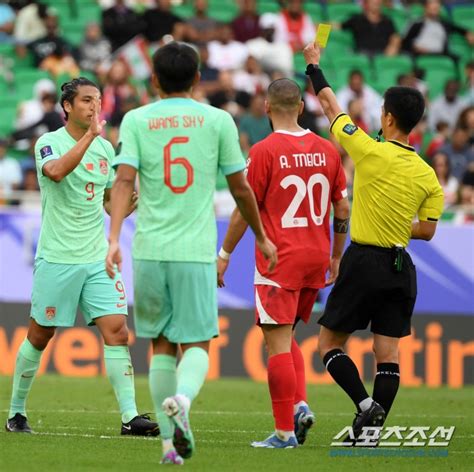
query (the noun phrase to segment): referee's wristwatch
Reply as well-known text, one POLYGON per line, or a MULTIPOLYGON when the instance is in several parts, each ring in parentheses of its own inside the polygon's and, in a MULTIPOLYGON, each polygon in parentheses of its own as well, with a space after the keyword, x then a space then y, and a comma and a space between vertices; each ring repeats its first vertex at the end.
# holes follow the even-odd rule
POLYGON ((317 64, 308 64, 306 68, 305 73, 306 75, 310 75, 314 73, 316 70, 320 69, 319 65, 317 64))

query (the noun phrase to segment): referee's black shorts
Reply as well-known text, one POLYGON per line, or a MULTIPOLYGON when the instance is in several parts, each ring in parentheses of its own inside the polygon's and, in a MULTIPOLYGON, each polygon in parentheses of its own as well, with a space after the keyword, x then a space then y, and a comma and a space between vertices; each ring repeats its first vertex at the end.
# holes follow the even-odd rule
POLYGON ((410 335, 411 329, 411 318, 417 294, 416 270, 408 253, 404 249, 402 253, 403 262, 401 272, 395 272, 392 267, 394 256, 393 249, 363 245, 352 242, 342 258, 339 275, 333 288, 328 298, 324 313, 318 322, 322 325, 334 331, 349 333, 361 329, 365 329, 371 322, 371 332, 378 334, 398 338, 410 335))

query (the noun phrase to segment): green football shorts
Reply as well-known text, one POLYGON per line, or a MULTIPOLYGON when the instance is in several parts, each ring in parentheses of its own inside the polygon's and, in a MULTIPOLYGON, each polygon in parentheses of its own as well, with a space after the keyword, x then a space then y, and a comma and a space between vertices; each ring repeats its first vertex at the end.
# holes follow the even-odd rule
POLYGON ((187 343, 207 341, 218 335, 217 296, 216 263, 210 263, 154 261, 150 260, 134 260, 134 308, 135 328, 137 336, 155 339, 161 334, 171 342, 176 343, 187 343))
POLYGON ((51 263, 41 258, 35 260, 33 282, 31 316, 39 325, 51 327, 70 327, 74 326, 78 305, 88 325, 94 325, 94 319, 103 316, 117 314, 127 315, 127 299, 120 273, 117 272, 114 280, 110 279, 105 270, 105 261, 83 264, 65 264, 51 263))

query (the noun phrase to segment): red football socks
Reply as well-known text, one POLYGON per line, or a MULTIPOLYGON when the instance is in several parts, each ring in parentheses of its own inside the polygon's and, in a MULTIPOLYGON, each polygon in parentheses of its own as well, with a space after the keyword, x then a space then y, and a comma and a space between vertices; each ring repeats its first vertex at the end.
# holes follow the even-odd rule
POLYGON ((297 383, 294 363, 292 354, 289 352, 279 354, 269 357, 268 362, 268 381, 272 404, 273 413, 275 420, 275 426, 277 430, 288 431, 293 431, 294 427, 293 408, 297 383))
POLYGON ((297 381, 296 392, 294 402, 296 404, 302 401, 306 402, 307 398, 306 388, 305 371, 304 359, 301 351, 297 342, 293 337, 292 341, 291 350, 296 376, 296 383, 297 381))

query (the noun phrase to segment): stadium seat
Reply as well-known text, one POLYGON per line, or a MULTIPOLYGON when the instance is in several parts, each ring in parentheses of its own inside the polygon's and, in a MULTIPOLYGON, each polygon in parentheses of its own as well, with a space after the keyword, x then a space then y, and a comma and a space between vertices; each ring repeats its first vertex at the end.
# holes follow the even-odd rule
POLYGON ((0 121, 0 137, 5 137, 9 135, 14 129, 14 125, 16 117, 18 106, 18 96, 14 95, 10 91, 8 95, 4 94, 0 95, 0 107, 2 118, 0 121))
POLYGON ((392 20, 395 25, 396 29, 398 33, 402 34, 406 31, 409 19, 409 17, 405 9, 395 8, 384 8, 383 13, 392 20))
POLYGON ((46 72, 41 70, 31 69, 21 69, 16 71, 14 80, 15 84, 15 90, 20 100, 25 100, 30 99, 33 95, 33 88, 35 83, 39 80, 45 78, 51 79, 50 75, 46 72))
POLYGON ((208 11, 208 15, 218 21, 227 23, 232 21, 239 13, 239 9, 236 3, 231 3, 233 4, 227 3, 223 3, 221 4, 209 5, 208 11))
POLYGON ((327 7, 327 13, 329 21, 332 22, 341 23, 353 15, 362 12, 361 6, 353 3, 336 3, 334 4, 329 4, 327 7))
POLYGON ((413 68, 413 64, 411 58, 406 55, 402 55, 390 57, 383 55, 376 55, 373 60, 374 71, 378 81, 383 83, 386 80, 387 86, 395 84, 398 76, 410 72, 413 68))
POLYGON ((472 31, 474 28, 474 5, 462 5, 454 6, 452 10, 452 19, 454 23, 460 26, 472 31))
POLYGON ((257 3, 257 11, 259 14, 268 13, 266 12, 276 13, 280 12, 281 8, 277 1, 275 0, 258 0, 257 3))
POLYGON ((62 36, 69 42, 74 46, 79 46, 84 38, 85 25, 79 22, 75 19, 70 19, 66 20, 61 20, 61 28, 62 36))
POLYGON ((448 47, 450 52, 455 55, 459 57, 463 61, 474 60, 474 47, 470 46, 464 37, 460 35, 455 34, 450 37, 448 43, 448 47))
POLYGON ((452 59, 446 56, 422 55, 417 58, 415 62, 417 67, 426 71, 436 72, 437 71, 452 72, 455 76, 455 65, 452 59))
POLYGON ((306 1, 303 6, 305 12, 310 15, 310 16, 313 21, 313 22, 318 23, 323 22, 324 18, 322 6, 318 3, 314 2, 306 1))
POLYGON ((178 16, 183 19, 187 19, 193 17, 194 15, 194 9, 192 4, 185 4, 187 3, 180 5, 176 5, 172 7, 172 12, 178 16))
POLYGON ((353 54, 349 56, 337 57, 332 59, 333 64, 337 70, 349 69, 351 70, 358 69, 364 72, 366 72, 371 69, 371 65, 368 56, 361 54, 353 54))

